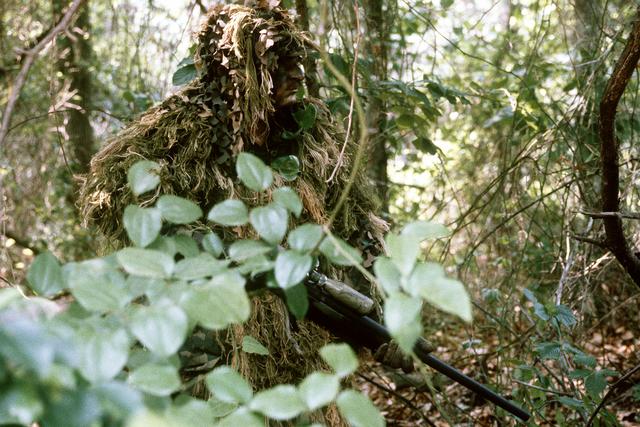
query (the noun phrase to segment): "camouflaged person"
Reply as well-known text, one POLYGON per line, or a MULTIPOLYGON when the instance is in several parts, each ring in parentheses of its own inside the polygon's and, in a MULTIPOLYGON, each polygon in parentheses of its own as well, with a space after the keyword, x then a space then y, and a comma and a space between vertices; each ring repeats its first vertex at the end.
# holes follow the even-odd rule
MULTIPOLYGON (((315 48, 308 36, 297 28, 288 13, 278 7, 248 7, 236 5, 212 7, 198 35, 195 59, 198 77, 160 104, 143 113, 112 138, 94 158, 82 184, 80 202, 84 217, 100 229, 110 244, 116 247, 128 242, 121 219, 125 207, 136 200, 127 186, 127 170, 140 159, 153 160, 161 165, 161 182, 157 192, 136 201, 145 205, 153 203, 160 194, 175 194, 195 201, 206 211, 216 203, 229 198, 242 199, 250 208, 259 204, 256 193, 239 184, 234 167, 236 155, 244 151, 253 153, 275 169, 274 187, 288 185, 297 191, 303 204, 303 213, 291 226, 307 222, 325 224, 349 178, 356 143, 349 142, 342 153, 344 132, 321 100, 304 95, 302 61, 315 48), (283 159, 299 161, 299 173, 293 178, 275 166, 283 159)), ((325 368, 317 353, 318 349, 332 339, 327 331, 309 321, 295 321, 289 317, 285 305, 272 294, 253 299, 252 316, 247 322, 214 335, 198 329, 182 350, 183 375, 195 378, 221 363, 233 365, 259 390, 281 383, 296 383, 311 371, 325 368), (250 335, 269 348, 269 356, 249 354, 240 350, 243 337, 250 335)), ((368 263, 379 254, 387 224, 374 214, 379 208, 374 191, 363 173, 358 173, 350 194, 332 225, 332 232, 361 250, 368 263)), ((325 274, 348 283, 367 295, 374 294, 372 286, 355 272, 327 265, 322 267, 325 274)), ((227 242, 256 237, 250 226, 214 230, 227 242)), ((194 394, 207 392, 196 384, 194 394)), ((201 224, 201 229, 210 230, 211 224, 201 224)))

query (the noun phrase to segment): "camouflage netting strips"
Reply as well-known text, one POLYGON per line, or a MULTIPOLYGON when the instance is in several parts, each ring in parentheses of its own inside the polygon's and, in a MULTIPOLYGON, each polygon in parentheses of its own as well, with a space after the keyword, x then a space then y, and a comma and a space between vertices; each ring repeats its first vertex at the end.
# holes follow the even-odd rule
MULTIPOLYGON (((286 12, 278 8, 250 8, 234 5, 212 7, 199 34, 195 60, 199 76, 177 93, 141 115, 108 142, 92 161, 90 174, 83 178, 80 201, 84 218, 97 226, 110 242, 118 246, 127 241, 122 222, 123 209, 131 203, 152 204, 159 194, 175 194, 198 202, 206 212, 212 205, 227 198, 240 198, 250 206, 267 203, 271 195, 260 196, 239 184, 234 167, 236 154, 249 150, 269 163, 280 156, 295 155, 300 159, 300 175, 292 182, 285 182, 299 192, 305 209, 300 221, 325 222, 347 181, 354 152, 354 143, 347 148, 343 163, 335 177, 327 182, 339 159, 344 135, 321 100, 308 98, 282 109, 277 109, 272 97, 273 79, 281 57, 303 57, 312 45, 306 35, 297 29, 286 12), (161 184, 156 194, 136 199, 128 189, 126 175, 131 165, 143 158, 161 163, 161 184), (296 134, 295 122, 285 118, 312 105, 316 112, 315 125, 294 138, 284 138, 283 133, 296 134)), ((255 301, 253 318, 247 324, 234 329, 236 344, 244 333, 251 334, 272 350, 277 357, 252 356, 238 351, 233 361, 258 388, 284 382, 296 382, 308 372, 321 366, 316 350, 329 339, 325 331, 301 321, 295 333, 287 325, 285 307, 270 298, 255 301)), ((359 175, 348 200, 331 228, 335 234, 363 249, 363 242, 379 240, 386 224, 373 215, 376 208, 375 199, 363 177, 359 175)), ((228 239, 253 235, 249 227, 223 230, 228 239)), ((284 178, 276 174, 275 186, 285 184, 284 178)))

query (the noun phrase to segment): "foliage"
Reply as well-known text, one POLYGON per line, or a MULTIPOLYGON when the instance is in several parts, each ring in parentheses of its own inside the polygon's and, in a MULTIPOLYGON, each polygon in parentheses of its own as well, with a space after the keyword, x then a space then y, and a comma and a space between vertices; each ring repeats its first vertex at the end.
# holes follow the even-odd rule
MULTIPOLYGON (((286 384, 255 392, 249 383, 229 366, 220 366, 206 375, 206 383, 213 396, 207 402, 187 397, 177 353, 196 325, 217 331, 249 319, 250 305, 245 283, 259 281, 264 292, 298 287, 315 264, 313 259, 322 256, 339 265, 357 265, 361 261, 358 251, 315 224, 304 224, 289 232, 289 250, 280 246, 288 228, 288 215, 300 213, 300 201, 294 191, 281 186, 279 196, 269 205, 254 208, 238 222, 236 213, 243 202, 227 200, 215 206, 207 216, 213 221, 229 225, 228 217, 236 217, 231 227, 249 221, 261 240, 237 240, 225 248, 213 232, 198 243, 182 231, 159 232, 163 224, 187 225, 204 215, 194 203, 176 196, 161 196, 153 207, 129 206, 125 212, 125 228, 135 245, 102 257, 62 265, 49 251, 37 256, 29 270, 28 281, 35 296, 24 298, 16 287, 0 290, 0 420, 25 425, 37 422, 50 426, 112 425, 126 423, 131 426, 149 423, 176 426, 191 425, 192 420, 223 425, 261 425, 263 418, 285 421, 334 402, 343 416, 354 426, 384 425, 384 419, 366 396, 352 390, 340 390, 340 380, 353 373, 359 364, 355 355, 347 344, 330 344, 319 350, 332 372, 313 372, 297 385, 286 384), (179 251, 170 242, 180 238, 190 242, 194 251, 179 251)), ((422 330, 419 312, 423 299, 470 321, 470 306, 467 294, 458 282, 444 278, 442 269, 433 264, 417 262, 419 241, 440 236, 444 230, 427 223, 408 224, 399 235, 390 234, 391 258, 382 258, 376 262, 376 273, 387 294, 385 323, 408 353, 422 330), (403 273, 379 268, 384 264, 403 273)), ((271 186, 271 169, 255 156, 240 155, 236 164, 242 183, 258 192, 271 186)), ((156 189, 155 165, 142 160, 131 168, 128 181, 138 194, 156 189)), ((287 303, 296 315, 304 315, 298 308, 306 305, 306 293, 287 293, 287 303)), ((253 337, 245 337, 242 351, 263 354, 269 351, 253 337)))

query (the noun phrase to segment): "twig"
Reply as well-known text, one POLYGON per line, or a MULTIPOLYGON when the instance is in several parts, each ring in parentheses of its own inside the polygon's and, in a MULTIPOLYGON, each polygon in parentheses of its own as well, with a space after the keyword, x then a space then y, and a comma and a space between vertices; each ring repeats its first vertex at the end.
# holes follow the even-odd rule
POLYGON ((67 29, 71 22, 73 17, 85 0, 74 0, 71 4, 58 24, 38 43, 31 49, 24 54, 22 65, 16 79, 10 87, 9 92, 8 101, 3 113, 2 124, 0 128, 0 149, 1 149, 9 129, 12 114, 23 87, 26 81, 28 73, 36 58, 41 51, 59 34, 67 29))
POLYGON ((636 372, 640 371, 640 363, 626 373, 619 379, 613 384, 612 384, 600 403, 596 408, 587 422, 586 427, 590 427, 595 419, 598 413, 605 405, 608 399, 613 392, 622 384, 636 372))
POLYGON ((640 213, 635 213, 613 212, 598 212, 580 211, 581 214, 594 218, 602 219, 605 218, 610 218, 614 217, 622 219, 629 219, 640 220, 640 213))
POLYGON ((573 239, 594 245, 604 249, 607 249, 606 244, 605 242, 598 240, 579 235, 572 234, 570 235, 573 239))
POLYGON ((545 392, 546 393, 555 394, 565 396, 573 396, 573 394, 566 392, 553 390, 526 383, 526 382, 521 381, 516 379, 513 379, 513 381, 526 387, 534 389, 545 392))
POLYGON ((366 381, 386 392, 392 395, 400 400, 411 409, 421 417, 427 424, 431 426, 436 427, 436 425, 423 414, 422 411, 406 398, 394 390, 384 385, 377 382, 365 375, 361 373, 357 372, 356 375, 357 375, 366 381))
POLYGON ((359 12, 357 0, 355 0, 354 9, 356 24, 356 39, 354 45, 354 56, 352 70, 352 77, 351 84, 352 96, 351 96, 347 128, 345 134, 345 139, 334 169, 326 182, 330 182, 334 179, 344 160, 344 155, 348 142, 353 120, 354 107, 356 92, 357 70, 358 55, 360 43, 361 35, 359 12))

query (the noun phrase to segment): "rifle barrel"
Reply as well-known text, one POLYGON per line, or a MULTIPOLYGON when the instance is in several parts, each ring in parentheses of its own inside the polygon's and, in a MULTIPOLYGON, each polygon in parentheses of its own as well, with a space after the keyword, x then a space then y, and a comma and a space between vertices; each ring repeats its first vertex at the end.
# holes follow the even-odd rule
MULTIPOLYGON (((366 341, 366 345, 374 350, 378 346, 384 342, 388 342, 392 338, 389 332, 384 326, 367 316, 362 316, 336 302, 315 293, 311 287, 310 298, 311 306, 316 309, 312 313, 321 317, 321 322, 326 324, 332 332, 339 334, 346 332, 349 337, 361 343, 366 341), (363 329, 368 330, 370 334, 356 331, 359 323, 363 329)), ((528 420, 531 415, 526 411, 497 393, 434 356, 427 350, 429 346, 423 338, 419 338, 413 349, 418 358, 427 365, 524 421, 528 420)))

